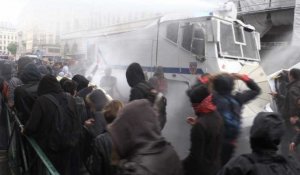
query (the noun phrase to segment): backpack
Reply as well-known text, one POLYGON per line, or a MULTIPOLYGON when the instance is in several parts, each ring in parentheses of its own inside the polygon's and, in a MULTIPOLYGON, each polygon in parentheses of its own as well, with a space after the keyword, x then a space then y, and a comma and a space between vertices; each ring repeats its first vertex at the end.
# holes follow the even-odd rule
POLYGON ((76 104, 75 99, 70 95, 64 92, 64 96, 67 102, 62 104, 60 104, 56 98, 53 95, 49 94, 43 96, 47 98, 47 99, 51 101, 56 107, 58 111, 58 115, 53 116, 54 118, 54 123, 52 131, 53 132, 48 135, 50 135, 49 142, 49 148, 54 151, 59 152, 57 151, 62 151, 68 149, 73 148, 78 145, 80 139, 82 126, 81 123, 76 104))
POLYGON ((163 129, 166 123, 166 112, 167 100, 162 93, 158 92, 152 87, 149 84, 142 82, 137 85, 137 88, 141 90, 145 95, 146 93, 146 99, 148 99, 151 103, 154 109, 158 112, 159 116, 159 123, 160 121, 161 130, 163 129))
POLYGON ((251 173, 248 175, 299 175, 300 173, 300 167, 298 163, 291 157, 286 158, 282 156, 277 155, 276 157, 266 159, 260 158, 257 155, 253 154, 245 154, 241 156, 243 157, 250 161, 252 165, 251 173))
POLYGON ((238 101, 232 97, 230 96, 215 96, 214 101, 218 109, 219 114, 222 116, 224 123, 225 134, 224 135, 226 140, 235 140, 238 136, 240 131, 240 127, 241 123, 240 118, 241 107, 238 101))

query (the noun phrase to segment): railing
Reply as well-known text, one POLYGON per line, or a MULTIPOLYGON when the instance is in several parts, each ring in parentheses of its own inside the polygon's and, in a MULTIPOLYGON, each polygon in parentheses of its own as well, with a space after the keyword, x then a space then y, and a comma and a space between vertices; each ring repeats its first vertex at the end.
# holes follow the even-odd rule
POLYGON ((55 168, 43 151, 33 138, 23 135, 19 131, 23 129, 23 126, 18 117, 16 113, 7 106, 6 107, 6 113, 8 126, 9 136, 10 134, 9 149, 9 164, 13 175, 27 175, 30 171, 30 159, 28 158, 26 146, 30 146, 39 159, 42 163, 38 165, 43 166, 38 169, 43 171, 41 173, 39 170, 39 174, 48 175, 59 175, 59 173, 55 168))
POLYGON ((235 3, 237 7, 239 15, 240 14, 253 13, 261 11, 261 12, 265 11, 269 11, 281 9, 294 8, 295 6, 295 0, 234 0, 235 3))
POLYGON ((274 49, 272 48, 287 46, 288 44, 288 42, 261 42, 261 47, 263 50, 274 49))

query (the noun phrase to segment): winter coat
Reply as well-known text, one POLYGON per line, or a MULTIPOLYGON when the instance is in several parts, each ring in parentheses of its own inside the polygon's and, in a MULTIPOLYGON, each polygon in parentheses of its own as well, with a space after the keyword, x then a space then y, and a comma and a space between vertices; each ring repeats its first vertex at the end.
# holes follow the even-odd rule
MULTIPOLYGON (((213 100, 217 107, 218 112, 222 115, 224 111, 234 111, 234 113, 238 115, 238 120, 240 120, 241 119, 242 107, 244 105, 250 101, 254 99, 259 95, 261 90, 259 86, 251 79, 247 79, 244 81, 249 89, 242 92, 238 92, 237 94, 233 95, 231 93, 232 89, 228 88, 230 87, 225 87, 226 83, 223 84, 224 87, 220 86, 219 84, 218 88, 221 90, 219 90, 214 93, 214 100, 213 100), (228 102, 228 99, 230 99, 233 98, 237 103, 238 104, 234 105, 228 102)), ((232 136, 228 136, 228 139, 226 135, 225 136, 225 140, 231 141, 237 139, 237 135, 232 136)), ((227 85, 231 86, 233 85, 229 85, 230 83, 227 85)), ((215 88, 217 87, 215 84, 215 88)), ((225 131, 226 133, 226 129, 225 127, 225 131)), ((223 81, 226 82, 227 80, 223 81)))
POLYGON ((198 123, 192 127, 191 132, 191 144, 190 153, 187 158, 183 161, 183 165, 186 175, 198 175, 202 174, 209 175, 215 175, 221 167, 220 156, 222 141, 223 122, 221 116, 217 112, 213 112, 204 114, 198 117, 198 123))
POLYGON ((24 123, 28 120, 31 111, 35 101, 38 95, 37 92, 38 85, 41 78, 41 74, 39 72, 37 67, 33 64, 28 64, 25 68, 22 75, 20 75, 20 78, 23 83, 23 85, 19 86, 15 89, 14 96, 14 103, 20 117, 21 122, 24 123))
POLYGON ((294 81, 288 84, 287 87, 287 93, 285 101, 285 109, 286 109, 285 113, 284 118, 286 122, 289 122, 289 118, 293 116, 299 116, 300 109, 297 103, 297 102, 300 98, 300 80, 296 81, 294 81))
POLYGON ((55 152, 49 147, 50 139, 51 135, 53 132, 52 128, 54 128, 54 122, 53 117, 60 115, 56 105, 43 95, 50 94, 54 96, 60 104, 64 104, 68 102, 64 95, 59 83, 54 76, 46 75, 41 81, 38 88, 38 92, 39 96, 34 104, 31 115, 25 126, 24 134, 34 138, 58 171, 63 175, 70 171, 69 166, 69 162, 70 164, 72 150, 65 150, 62 152, 55 152))
POLYGON ((148 100, 135 100, 124 107, 120 112, 118 116, 108 129, 112 137, 113 143, 116 150, 121 159, 119 175, 181 175, 181 167, 179 159, 175 151, 165 140, 161 135, 158 117, 148 100))
MULTIPOLYGON (((284 122, 281 117, 275 113, 262 112, 257 115, 254 121, 253 125, 250 132, 250 141, 252 152, 250 155, 257 157, 255 158, 264 162, 273 162, 278 164, 278 166, 283 165, 283 169, 287 167, 282 164, 286 163, 290 164, 291 163, 296 167, 300 168, 299 164, 294 159, 290 158, 286 158, 276 153, 282 137, 284 134, 285 129, 284 122)), ((234 158, 223 167, 222 171, 220 171, 219 175, 246 175, 250 174, 254 171, 254 167, 252 162, 247 158, 243 155, 241 155, 235 158, 234 158)))

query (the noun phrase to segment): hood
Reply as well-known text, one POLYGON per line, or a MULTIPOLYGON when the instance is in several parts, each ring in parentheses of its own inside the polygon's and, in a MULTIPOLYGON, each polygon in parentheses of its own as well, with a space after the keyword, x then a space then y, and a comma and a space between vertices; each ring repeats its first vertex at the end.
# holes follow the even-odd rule
POLYGON ((233 92, 234 86, 234 81, 233 77, 229 74, 221 74, 216 76, 215 76, 213 80, 213 83, 214 89, 218 94, 223 95, 227 95, 231 94, 232 90, 233 92))
POLYGON ((33 59, 32 59, 28 57, 23 57, 19 58, 19 59, 17 63, 18 69, 18 74, 19 76, 22 75, 24 69, 28 64, 32 64, 34 63, 33 59))
POLYGON ((134 87, 135 86, 139 83, 145 81, 145 77, 142 67, 141 68, 140 64, 136 63, 131 63, 133 64, 130 64, 126 71, 126 76, 128 84, 130 87, 134 87))
POLYGON ((41 75, 37 67, 33 64, 28 64, 24 69, 22 74, 20 76, 21 81, 25 84, 29 83, 30 82, 35 82, 40 81, 41 77, 41 75))
POLYGON ((76 75, 71 79, 76 82, 77 82, 78 85, 77 90, 78 92, 83 89, 87 87, 88 87, 89 81, 90 80, 88 80, 83 76, 78 74, 76 75))
POLYGON ((166 143, 161 135, 158 117, 156 113, 148 100, 143 99, 141 100, 136 100, 130 103, 123 108, 119 113, 117 117, 114 121, 109 128, 110 133, 115 147, 119 155, 123 159, 133 155, 140 154, 147 154, 156 153, 160 151, 166 143))
POLYGON ((58 93, 63 92, 63 91, 59 83, 56 78, 52 75, 47 75, 43 77, 40 82, 38 88, 38 92, 37 92, 39 96, 40 96, 51 93, 58 93))
POLYGON ((88 100, 95 106, 97 112, 98 111, 102 111, 102 110, 104 107, 108 102, 108 100, 105 94, 102 90, 98 89, 94 90, 90 93, 87 96, 88 100))
POLYGON ((278 148, 277 148, 280 143, 281 139, 284 134, 285 129, 284 122, 279 114, 270 112, 262 112, 258 114, 254 120, 253 125, 250 131, 250 139, 251 147, 254 152, 269 150, 273 151, 277 151, 278 148))
POLYGON ((2 65, 0 62, 1 67, 0 65, 0 75, 6 80, 7 80, 11 79, 13 72, 13 66, 12 64, 8 62, 4 62, 2 65))

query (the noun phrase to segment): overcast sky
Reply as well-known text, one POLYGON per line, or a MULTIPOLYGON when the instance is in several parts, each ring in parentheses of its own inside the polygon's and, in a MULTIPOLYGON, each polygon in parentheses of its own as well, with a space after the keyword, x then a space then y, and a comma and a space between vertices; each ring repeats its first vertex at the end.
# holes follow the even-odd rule
MULTIPOLYGON (((86 6, 87 8, 93 6, 93 7, 98 6, 103 9, 115 11, 120 10, 125 11, 136 10, 136 9, 145 11, 154 12, 158 11, 163 12, 187 12, 201 10, 201 11, 205 10, 209 11, 213 9, 224 0, 0 0, 0 21, 7 21, 12 23, 16 25, 22 20, 22 14, 31 11, 36 11, 36 9, 43 9, 47 8, 51 6, 55 8, 59 7, 67 11, 67 10, 78 7, 86 6)), ((39 16, 38 12, 36 15, 39 16)))

